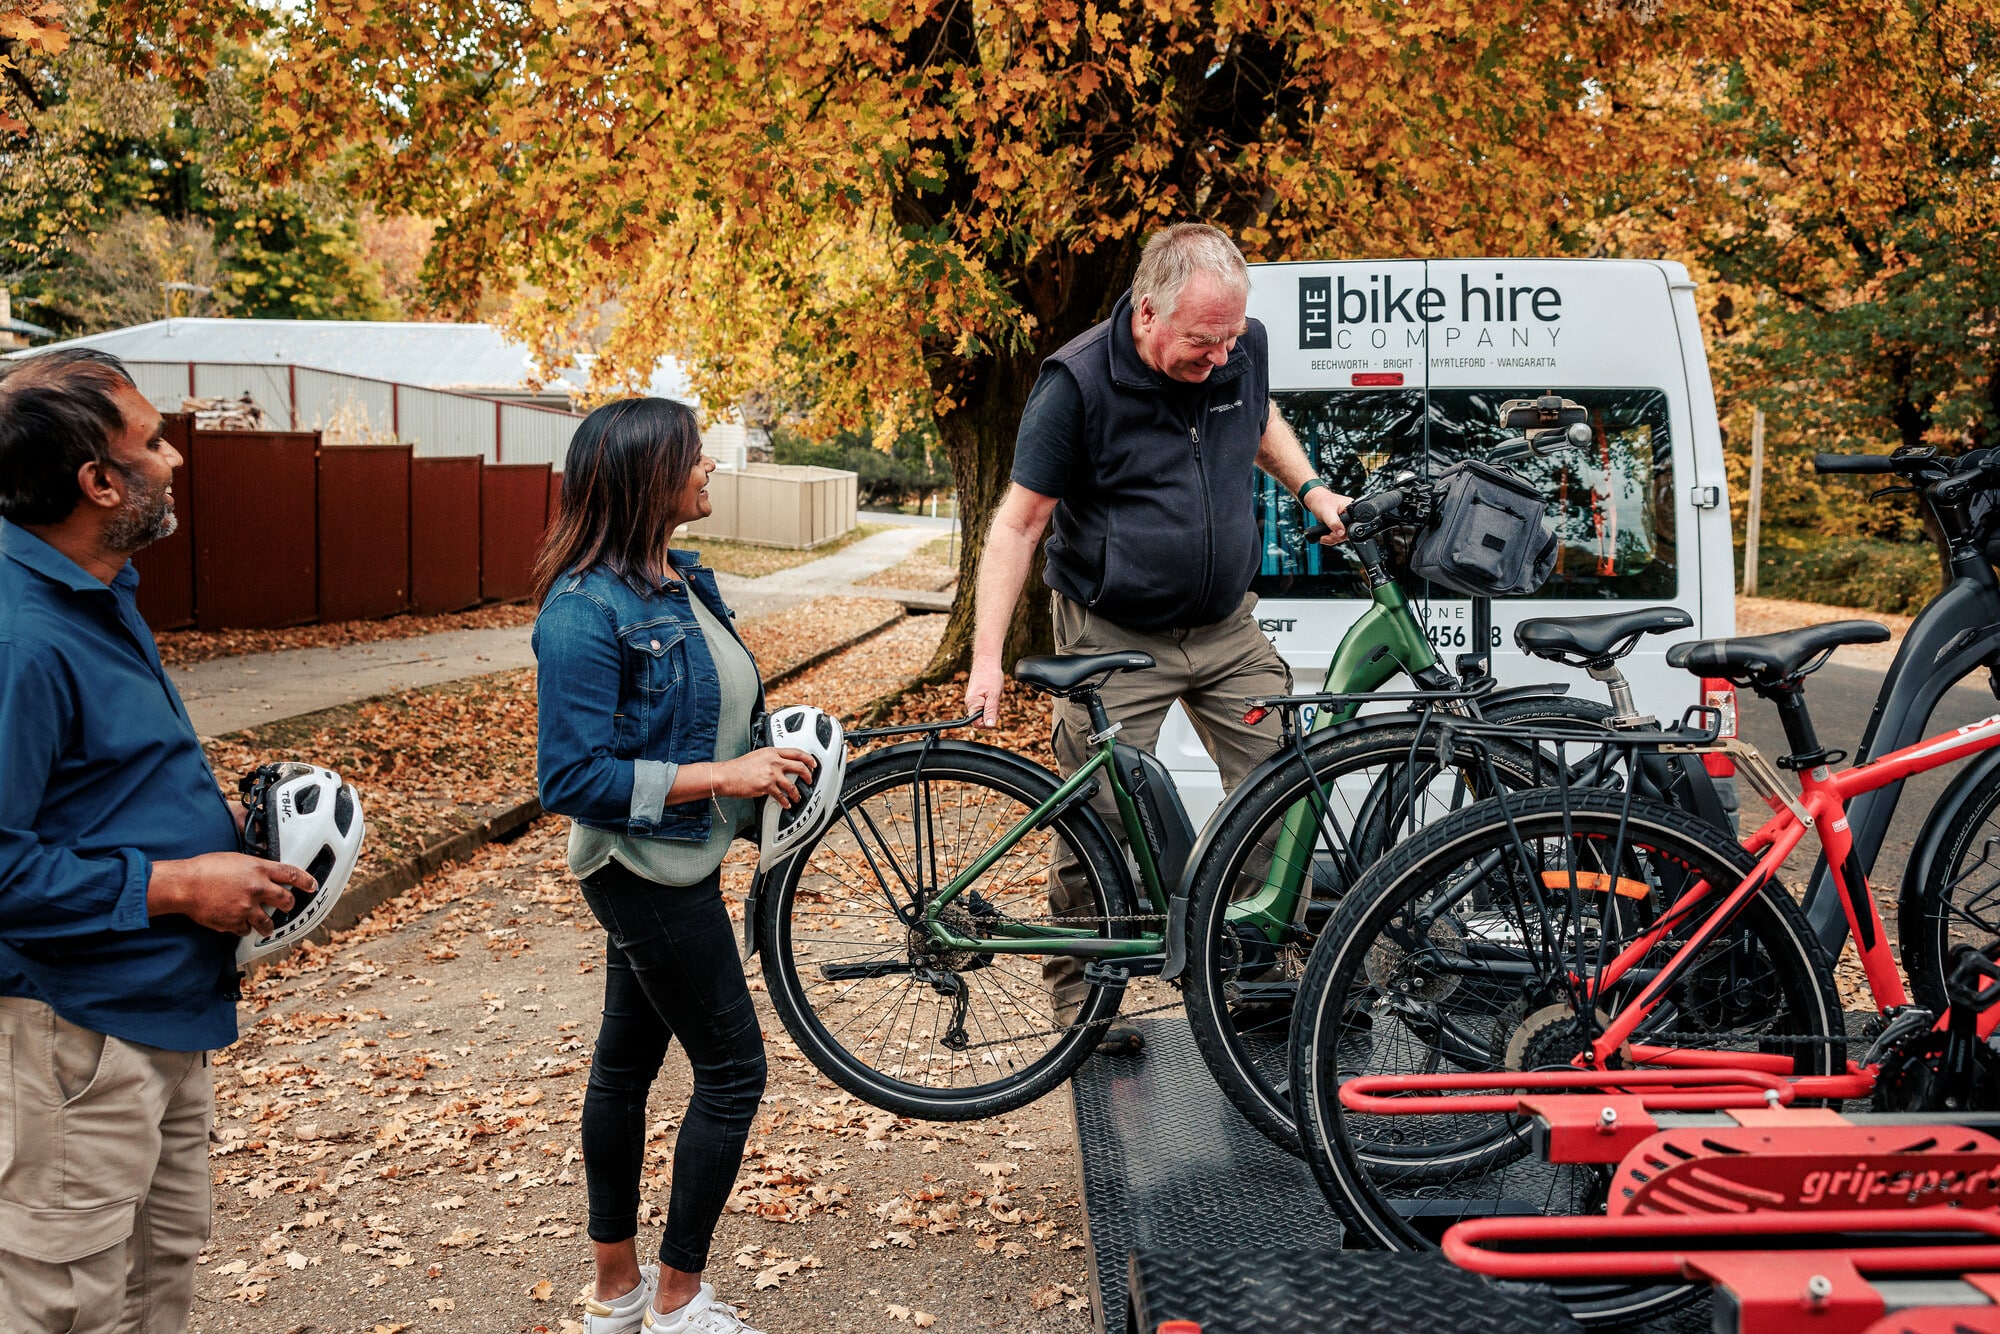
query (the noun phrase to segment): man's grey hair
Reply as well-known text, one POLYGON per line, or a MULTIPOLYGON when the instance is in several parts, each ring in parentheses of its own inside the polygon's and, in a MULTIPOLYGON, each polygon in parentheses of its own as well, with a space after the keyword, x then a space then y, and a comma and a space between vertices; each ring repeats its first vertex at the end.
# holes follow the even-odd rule
POLYGON ((1246 263, 1233 241, 1224 232, 1203 223, 1175 224, 1153 235, 1146 243, 1131 288, 1133 306, 1147 298, 1158 316, 1170 317, 1190 280, 1199 272, 1207 272, 1234 291, 1247 296, 1250 284, 1246 263))

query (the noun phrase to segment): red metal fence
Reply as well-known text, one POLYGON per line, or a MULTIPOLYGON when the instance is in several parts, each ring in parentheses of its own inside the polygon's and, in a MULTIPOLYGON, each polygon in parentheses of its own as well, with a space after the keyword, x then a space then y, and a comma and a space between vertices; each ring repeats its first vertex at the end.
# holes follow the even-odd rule
POLYGON ((515 600, 527 597, 532 589, 532 564, 546 523, 551 470, 547 464, 485 465, 482 475, 481 590, 485 600, 515 600))
POLYGON ((480 457, 413 458, 409 446, 321 446, 317 432, 193 431, 189 416, 168 415, 166 437, 186 460, 173 479, 178 531, 138 554, 139 610, 153 628, 237 629, 457 610, 488 600, 516 600, 530 593, 532 564, 558 485, 548 465, 486 465, 480 457))
POLYGON ((469 608, 481 601, 482 460, 476 457, 415 459, 411 509, 412 537, 412 575, 415 610, 428 614, 469 608))
POLYGON ((379 618, 410 608, 412 459, 407 446, 375 445, 321 448, 319 452, 318 531, 318 611, 321 621, 379 618))

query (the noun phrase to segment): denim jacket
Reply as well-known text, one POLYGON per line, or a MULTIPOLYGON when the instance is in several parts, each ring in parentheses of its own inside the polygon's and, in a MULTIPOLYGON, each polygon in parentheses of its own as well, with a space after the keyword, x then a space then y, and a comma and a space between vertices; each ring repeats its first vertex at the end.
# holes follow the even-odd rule
MULTIPOLYGON (((720 698, 716 669, 690 603, 689 587, 715 617, 734 631, 733 616, 722 599, 712 571, 699 566, 698 552, 675 550, 670 555, 686 579, 670 577, 652 593, 642 593, 603 566, 560 576, 537 615, 532 640, 538 663, 538 781, 543 807, 594 828, 630 835, 700 843, 709 836, 714 805, 705 798, 666 806, 680 764, 709 761, 714 753, 720 698)), ((757 711, 765 706, 760 688, 757 711)))

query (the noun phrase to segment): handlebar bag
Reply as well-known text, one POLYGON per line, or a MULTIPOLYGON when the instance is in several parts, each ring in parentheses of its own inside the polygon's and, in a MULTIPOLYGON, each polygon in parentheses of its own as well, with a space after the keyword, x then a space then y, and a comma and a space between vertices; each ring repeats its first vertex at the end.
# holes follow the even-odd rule
POLYGON ((1431 582, 1472 597, 1531 594, 1541 588, 1555 567, 1556 537, 1545 526, 1546 501, 1536 490, 1510 471, 1470 459, 1441 470, 1433 479, 1434 520, 1414 540, 1410 561, 1411 572, 1431 582))

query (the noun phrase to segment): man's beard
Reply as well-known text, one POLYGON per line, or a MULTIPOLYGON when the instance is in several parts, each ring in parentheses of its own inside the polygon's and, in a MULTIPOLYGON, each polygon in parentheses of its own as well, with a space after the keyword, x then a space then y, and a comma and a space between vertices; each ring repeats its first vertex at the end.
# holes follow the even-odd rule
POLYGON ((133 475, 120 469, 128 484, 128 493, 104 533, 104 543, 109 550, 131 553, 172 534, 177 529, 178 520, 169 494, 171 479, 150 490, 142 490, 133 475))

